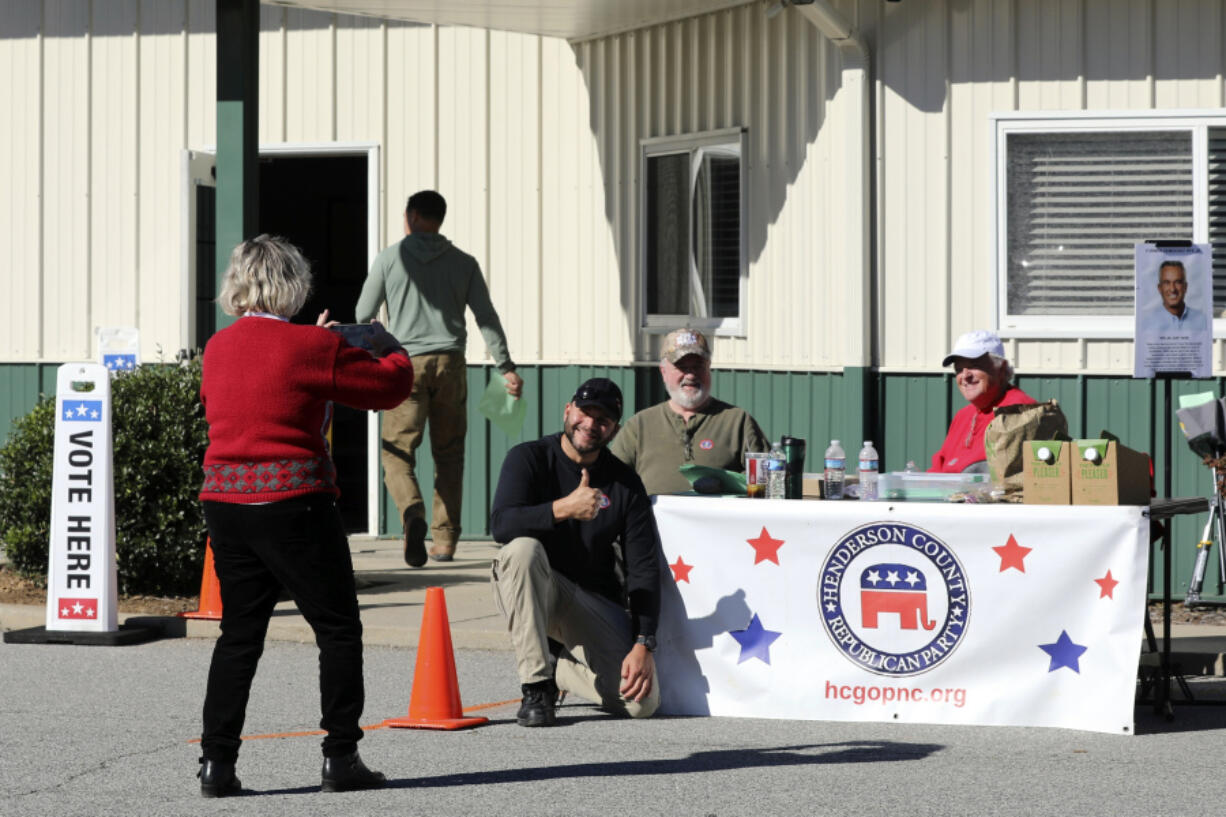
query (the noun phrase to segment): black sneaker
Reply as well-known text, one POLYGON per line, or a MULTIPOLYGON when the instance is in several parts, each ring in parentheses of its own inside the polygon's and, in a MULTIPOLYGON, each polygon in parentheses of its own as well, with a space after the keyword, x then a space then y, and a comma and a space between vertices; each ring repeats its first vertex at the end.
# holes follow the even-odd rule
POLYGON ((558 694, 558 689, 554 681, 550 680, 521 685, 522 702, 517 714, 517 724, 527 727, 550 726, 556 723, 555 707, 558 694))
POLYGON ((415 568, 424 566, 427 561, 427 554, 424 543, 427 530, 427 525, 424 518, 416 516, 405 519, 404 534, 404 559, 407 565, 415 568))
POLYGON ((241 783, 235 775, 235 762, 225 762, 210 760, 201 758, 201 767, 198 773, 201 783, 201 796, 208 798, 215 798, 236 795, 241 793, 241 783))
POLYGON ((388 783, 384 774, 368 769, 360 757, 357 751, 341 757, 324 758, 321 775, 321 792, 339 792, 382 788, 388 783))

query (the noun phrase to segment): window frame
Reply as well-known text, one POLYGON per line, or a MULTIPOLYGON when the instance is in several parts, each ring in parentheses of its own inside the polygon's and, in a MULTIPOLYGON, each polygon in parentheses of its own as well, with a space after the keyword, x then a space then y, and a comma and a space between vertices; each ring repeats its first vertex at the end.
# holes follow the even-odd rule
MULTIPOLYGON (((663 334, 682 326, 688 326, 719 336, 742 337, 747 335, 748 279, 748 182, 747 178, 748 132, 743 126, 681 135, 646 138, 639 140, 639 171, 637 196, 639 324, 641 330, 651 334, 663 334), (733 317, 700 317, 688 314, 649 313, 647 308, 648 276, 647 252, 648 162, 650 158, 667 155, 689 154, 692 180, 695 155, 702 148, 735 148, 739 158, 739 270, 737 315, 733 317)), ((691 274, 695 271, 692 242, 689 252, 691 274)), ((693 202, 691 194, 691 214, 693 202)))
MULTIPOLYGON (((1192 241, 1206 244, 1209 240, 1209 189, 1208 156, 1209 129, 1216 127, 1226 128, 1226 109, 1182 110, 1162 111, 1059 111, 994 113, 989 115, 992 172, 990 181, 992 206, 991 249, 993 323, 999 335, 1004 338, 1095 339, 1132 339, 1135 329, 1134 315, 1009 315, 1008 310, 1008 135, 1015 134, 1186 131, 1190 133, 1192 158, 1193 232, 1192 241)), ((1226 331, 1226 319, 1214 318, 1214 336, 1226 331)), ((1138 236, 1139 240, 1165 236, 1138 236)))

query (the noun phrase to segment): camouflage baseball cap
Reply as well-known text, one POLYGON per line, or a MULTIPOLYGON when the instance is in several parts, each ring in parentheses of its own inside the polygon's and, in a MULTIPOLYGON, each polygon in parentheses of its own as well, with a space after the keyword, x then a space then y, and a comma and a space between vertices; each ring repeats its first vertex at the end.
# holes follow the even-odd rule
POLYGON ((710 362, 711 356, 710 348, 707 340, 703 334, 697 330, 689 328, 676 329, 667 335, 664 340, 661 352, 661 359, 673 363, 690 354, 696 354, 710 362))

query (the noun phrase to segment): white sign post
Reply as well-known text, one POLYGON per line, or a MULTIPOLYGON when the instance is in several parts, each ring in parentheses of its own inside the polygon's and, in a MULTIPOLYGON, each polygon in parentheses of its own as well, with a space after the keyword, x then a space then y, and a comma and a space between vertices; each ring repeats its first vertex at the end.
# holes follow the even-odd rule
POLYGON ((123 327, 97 329, 99 361, 111 372, 131 372, 139 365, 139 331, 135 328, 123 327))
POLYGON ((53 485, 50 533, 46 629, 60 631, 117 632, 117 587, 112 456, 110 376, 105 365, 78 363, 60 366, 57 376, 53 485))

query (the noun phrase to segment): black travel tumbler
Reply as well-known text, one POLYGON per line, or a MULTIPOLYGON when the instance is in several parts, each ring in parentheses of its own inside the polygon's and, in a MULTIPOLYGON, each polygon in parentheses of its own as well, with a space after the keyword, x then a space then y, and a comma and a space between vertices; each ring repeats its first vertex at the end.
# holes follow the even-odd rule
POLYGON ((788 436, 783 436, 781 440, 786 462, 785 499, 801 499, 803 495, 803 479, 806 451, 806 443, 805 439, 788 436))

